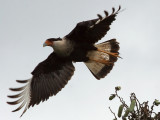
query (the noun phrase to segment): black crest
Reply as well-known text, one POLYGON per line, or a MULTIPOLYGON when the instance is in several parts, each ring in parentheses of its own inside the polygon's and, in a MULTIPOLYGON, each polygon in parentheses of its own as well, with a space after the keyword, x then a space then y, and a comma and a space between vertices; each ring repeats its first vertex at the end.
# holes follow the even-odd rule
POLYGON ((53 41, 58 41, 62 40, 60 37, 58 38, 50 38, 46 40, 53 41))

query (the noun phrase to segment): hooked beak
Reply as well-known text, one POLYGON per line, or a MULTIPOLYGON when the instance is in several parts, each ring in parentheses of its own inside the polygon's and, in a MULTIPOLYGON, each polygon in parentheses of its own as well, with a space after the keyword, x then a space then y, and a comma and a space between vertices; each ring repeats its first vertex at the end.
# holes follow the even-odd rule
POLYGON ((48 46, 52 46, 53 44, 54 43, 48 40, 46 40, 43 45, 43 47, 48 46))
POLYGON ((43 47, 47 46, 46 42, 45 44, 44 42, 43 47))

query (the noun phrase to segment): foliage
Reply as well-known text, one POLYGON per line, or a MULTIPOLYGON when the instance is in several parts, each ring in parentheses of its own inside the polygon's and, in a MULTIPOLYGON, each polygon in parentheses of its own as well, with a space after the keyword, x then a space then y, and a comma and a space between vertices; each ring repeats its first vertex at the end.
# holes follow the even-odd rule
POLYGON ((159 101, 155 99, 155 100, 151 106, 152 107, 149 107, 148 102, 149 101, 141 103, 140 102, 137 98, 135 94, 136 93, 131 93, 130 98, 130 105, 127 105, 123 99, 123 98, 118 95, 118 91, 122 89, 120 88, 122 87, 118 86, 116 87, 115 88, 115 94, 111 94, 111 97, 110 95, 109 100, 112 100, 117 97, 120 101, 121 104, 120 104, 117 115, 112 111, 110 107, 109 108, 111 112, 112 112, 114 116, 114 120, 118 120, 118 118, 124 120, 160 120, 160 112, 156 113, 155 111, 154 113, 154 108, 155 106, 159 106, 160 104, 160 102, 159 101))

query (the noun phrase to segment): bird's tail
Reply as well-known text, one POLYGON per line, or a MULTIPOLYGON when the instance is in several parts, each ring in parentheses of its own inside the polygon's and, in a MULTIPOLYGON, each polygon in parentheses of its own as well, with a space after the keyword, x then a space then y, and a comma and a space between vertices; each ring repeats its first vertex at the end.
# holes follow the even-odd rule
POLYGON ((119 44, 120 43, 116 42, 116 39, 112 39, 110 40, 96 45, 94 46, 98 48, 97 49, 95 52, 95 50, 93 51, 89 51, 87 54, 88 59, 89 57, 89 61, 85 62, 86 65, 91 72, 95 77, 96 78, 98 79, 103 78, 111 71, 114 65, 114 62, 116 62, 119 54, 118 49, 119 51, 119 44))

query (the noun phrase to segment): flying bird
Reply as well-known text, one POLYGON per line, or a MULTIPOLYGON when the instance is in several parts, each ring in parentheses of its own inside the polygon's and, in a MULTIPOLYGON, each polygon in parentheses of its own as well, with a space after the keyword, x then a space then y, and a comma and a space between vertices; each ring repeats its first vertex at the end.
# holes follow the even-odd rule
POLYGON ((72 62, 84 62, 85 64, 96 79, 100 79, 105 77, 112 69, 119 56, 119 43, 114 38, 99 44, 94 44, 100 40, 106 35, 110 28, 111 23, 114 21, 116 16, 120 12, 121 7, 116 11, 115 11, 115 8, 112 8, 112 13, 109 15, 107 11, 103 11, 105 12, 105 18, 98 14, 98 18, 96 19, 80 22, 76 26, 71 32, 62 38, 49 38, 44 42, 43 46, 49 46, 53 48, 53 52, 49 55, 47 59, 38 64, 35 69, 31 72, 32 78, 25 80, 15 80, 19 83, 26 84, 22 87, 18 88, 10 88, 10 90, 15 92, 19 92, 19 94, 7 96, 10 98, 18 98, 18 100, 11 102, 6 102, 12 105, 21 104, 17 109, 13 110, 13 112, 17 111, 24 107, 24 110, 21 116, 23 115, 30 106, 38 105, 42 101, 46 101, 49 97, 57 94, 61 89, 65 87, 65 86, 71 78, 74 73, 75 69, 72 62))

